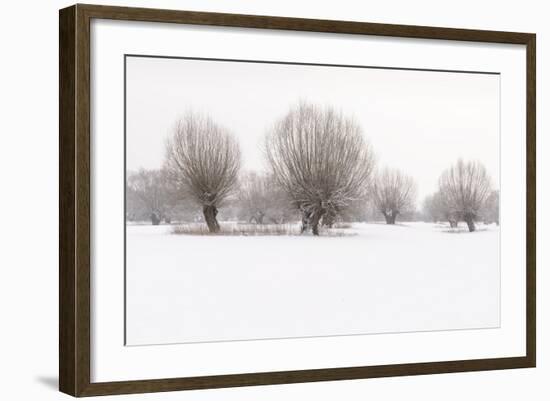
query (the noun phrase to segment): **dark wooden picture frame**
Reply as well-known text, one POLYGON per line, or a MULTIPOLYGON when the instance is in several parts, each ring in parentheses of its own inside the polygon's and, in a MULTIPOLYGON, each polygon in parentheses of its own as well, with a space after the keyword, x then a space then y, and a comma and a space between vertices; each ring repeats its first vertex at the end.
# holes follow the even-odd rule
POLYGON ((59 112, 60 139, 59 192, 60 255, 59 278, 59 391, 75 396, 86 396, 290 383, 473 371, 534 367, 536 363, 536 138, 535 130, 536 112, 536 81, 535 34, 381 24, 354 22, 195 12, 102 6, 78 4, 59 11, 59 35, 59 91, 60 95, 59 112), (513 44, 526 45, 526 100, 527 181, 526 250, 526 356, 515 357, 388 365, 254 373, 182 378, 91 383, 90 376, 90 294, 90 38, 90 22, 93 18, 117 20, 138 21, 318 32, 513 44))

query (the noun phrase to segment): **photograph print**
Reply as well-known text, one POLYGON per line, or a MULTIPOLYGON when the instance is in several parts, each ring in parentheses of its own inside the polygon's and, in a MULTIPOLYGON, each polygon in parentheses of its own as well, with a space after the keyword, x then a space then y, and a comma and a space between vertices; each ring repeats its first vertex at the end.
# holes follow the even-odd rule
POLYGON ((129 346, 399 333, 483 329, 500 328, 500 75, 494 72, 429 70, 376 66, 310 64, 252 60, 231 60, 125 55, 125 344, 129 346))

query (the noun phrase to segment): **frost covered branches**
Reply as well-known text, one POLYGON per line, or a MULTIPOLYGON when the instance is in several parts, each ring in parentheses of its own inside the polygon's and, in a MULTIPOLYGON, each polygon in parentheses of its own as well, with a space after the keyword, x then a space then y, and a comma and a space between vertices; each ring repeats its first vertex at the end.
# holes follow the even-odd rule
POLYGON ((404 174, 398 170, 386 168, 377 175, 373 188, 373 193, 374 203, 379 212, 383 214, 387 224, 394 224, 398 215, 406 211, 414 209, 414 205, 416 196, 416 187, 413 178, 404 174))
POLYGON ((480 212, 485 205, 488 198, 491 192, 491 180, 484 166, 478 162, 465 162, 460 158, 456 163, 442 174, 439 180, 439 191, 447 210, 456 215, 458 219, 465 221, 470 232, 475 231, 475 220, 479 218, 480 212))
POLYGON ((360 128, 354 120, 345 117, 331 108, 321 108, 312 104, 300 103, 277 122, 267 134, 265 148, 267 159, 276 180, 302 214, 302 231, 311 229, 314 235, 319 235, 319 222, 326 217, 329 226, 335 215, 349 206, 351 202, 364 196, 370 181, 374 166, 374 155, 369 145, 364 139, 360 128))
POLYGON ((202 206, 204 217, 210 232, 219 232, 219 225, 217 219, 218 208, 236 187, 241 160, 240 150, 237 142, 230 133, 218 125, 209 117, 196 114, 190 113, 176 123, 171 138, 167 141, 166 150, 165 168, 169 177, 183 196, 189 197, 202 206))

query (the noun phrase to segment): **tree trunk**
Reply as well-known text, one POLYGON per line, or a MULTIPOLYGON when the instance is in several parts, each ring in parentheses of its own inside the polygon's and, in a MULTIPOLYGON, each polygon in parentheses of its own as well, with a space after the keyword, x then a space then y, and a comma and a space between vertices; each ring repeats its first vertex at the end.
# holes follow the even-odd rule
POLYGON ((203 211, 204 217, 210 233, 217 233, 220 231, 220 227, 216 217, 218 213, 218 211, 216 207, 212 205, 206 205, 204 206, 203 207, 203 211))
POLYGON ((158 216, 155 212, 152 212, 150 218, 151 216, 151 224, 154 225, 159 225, 160 223, 160 218, 158 216))
POLYGON ((313 214, 311 218, 311 222, 312 230, 313 235, 318 236, 319 234, 319 224, 321 219, 326 212, 326 210, 321 208, 321 209, 316 210, 313 214))
POLYGON ((396 220, 397 213, 387 213, 385 212, 383 213, 387 224, 392 225, 394 225, 396 220))
POLYGON ((263 212, 257 211, 250 217, 249 222, 249 223, 264 224, 264 219, 265 215, 263 212))
POLYGON ((452 228, 456 228, 458 226, 458 222, 455 220, 449 220, 450 227, 452 228))
POLYGON ((326 209, 319 208, 312 211, 310 210, 302 212, 302 222, 301 233, 307 232, 311 229, 313 235, 318 236, 319 234, 319 226, 321 219, 326 212, 326 209))
POLYGON ((473 220, 474 219, 470 217, 466 217, 465 220, 469 230, 469 232, 472 232, 476 230, 475 224, 473 220))
POLYGON ((322 217, 322 225, 328 227, 328 228, 332 228, 334 224, 336 216, 336 215, 337 214, 332 211, 327 211, 322 217))
POLYGON ((311 226, 310 222, 312 213, 309 211, 302 210, 302 218, 301 233, 308 232, 311 226))

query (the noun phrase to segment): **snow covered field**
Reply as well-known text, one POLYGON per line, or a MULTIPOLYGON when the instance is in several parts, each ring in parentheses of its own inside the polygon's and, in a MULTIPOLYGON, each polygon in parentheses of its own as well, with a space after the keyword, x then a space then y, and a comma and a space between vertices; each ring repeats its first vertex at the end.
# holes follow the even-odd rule
POLYGON ((479 231, 468 233, 465 227, 452 231, 445 225, 422 223, 407 223, 395 225, 356 223, 350 230, 358 235, 337 237, 291 236, 197 236, 172 234, 170 226, 129 225, 127 229, 126 304, 127 345, 281 338, 479 328, 494 328, 500 325, 499 227, 479 225, 479 231))

